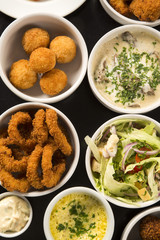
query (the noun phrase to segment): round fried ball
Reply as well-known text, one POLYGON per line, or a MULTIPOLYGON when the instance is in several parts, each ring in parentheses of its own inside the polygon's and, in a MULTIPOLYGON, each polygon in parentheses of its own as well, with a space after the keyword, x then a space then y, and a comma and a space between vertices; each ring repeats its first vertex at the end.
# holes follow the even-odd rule
POLYGON ((29 61, 24 59, 22 59, 18 61, 13 63, 11 67, 10 74, 9 73, 9 78, 12 84, 17 88, 22 89, 26 89, 30 88, 36 83, 37 79, 37 74, 30 68, 29 61))
POLYGON ((65 36, 58 36, 52 40, 50 44, 50 49, 54 51, 56 55, 58 64, 59 63, 66 63, 70 62, 75 58, 76 54, 76 45, 74 41, 74 40, 69 37, 65 36))
POLYGON ((35 72, 40 73, 44 73, 53 69, 56 63, 56 56, 54 52, 47 48, 40 47, 42 48, 38 48, 31 53, 29 61, 30 62, 30 66, 35 72))
POLYGON ((42 78, 40 80, 40 85, 41 89, 45 94, 53 96, 57 94, 62 91, 65 87, 67 83, 67 76, 64 71, 63 71, 59 69, 52 69, 52 70, 44 74, 42 78))
POLYGON ((48 47, 50 40, 50 38, 48 32, 46 30, 39 28, 32 28, 28 30, 24 33, 22 40, 22 44, 24 49, 27 54, 31 54, 31 52, 40 47, 48 47))

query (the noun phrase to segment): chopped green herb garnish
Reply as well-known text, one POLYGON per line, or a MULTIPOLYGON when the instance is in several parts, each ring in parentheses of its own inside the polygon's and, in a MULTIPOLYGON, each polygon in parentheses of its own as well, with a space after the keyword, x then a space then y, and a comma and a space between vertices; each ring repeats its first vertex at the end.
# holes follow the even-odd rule
MULTIPOLYGON (((114 92, 116 97, 115 102, 119 102, 123 104, 123 105, 133 103, 135 99, 140 99, 143 101, 148 92, 154 94, 154 92, 157 88, 157 85, 160 84, 160 62, 156 53, 150 54, 146 52, 139 53, 139 51, 131 45, 128 45, 128 47, 123 47, 121 51, 118 50, 118 44, 117 42, 113 48, 117 51, 114 57, 114 67, 110 70, 107 65, 103 71, 103 77, 99 78, 97 76, 96 81, 99 82, 103 82, 105 85, 105 92, 110 95, 114 92), (150 90, 145 90, 145 86, 147 89, 149 88, 150 90)), ((151 43, 155 46, 158 43, 155 41, 151 43)))

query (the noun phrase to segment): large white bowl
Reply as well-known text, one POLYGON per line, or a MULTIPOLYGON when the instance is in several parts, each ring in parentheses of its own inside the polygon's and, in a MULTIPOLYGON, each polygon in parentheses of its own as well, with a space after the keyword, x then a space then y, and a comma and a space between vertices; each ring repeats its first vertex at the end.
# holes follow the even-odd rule
POLYGON ((38 13, 40 14, 32 14, 18 19, 12 22, 4 31, 1 36, 0 43, 0 74, 2 79, 8 88, 14 93, 21 98, 27 101, 32 101, 48 103, 54 103, 62 100, 71 95, 79 86, 83 79, 85 75, 87 66, 88 58, 88 53, 87 49, 86 44, 81 34, 75 26, 70 22, 64 18, 59 16, 48 14, 38 13), (28 29, 33 27, 39 27, 44 29, 48 31, 50 35, 51 40, 56 36, 61 35, 65 35, 72 38, 75 42, 77 46, 77 51, 75 59, 71 62, 66 64, 56 64, 56 68, 63 70, 68 76, 68 81, 67 85, 62 92, 54 96, 47 95, 42 92, 39 85, 39 80, 32 88, 25 90, 20 90, 14 87, 9 80, 9 73, 12 63, 21 59, 29 59, 23 48, 21 43, 24 32, 28 29))
POLYGON ((77 166, 79 158, 80 150, 80 145, 78 136, 76 131, 73 125, 67 116, 66 116, 59 110, 49 105, 41 103, 35 103, 37 102, 33 103, 25 103, 17 105, 9 109, 3 113, 0 117, 0 129, 7 126, 10 119, 13 114, 19 111, 24 111, 29 112, 30 110, 35 111, 33 110, 44 109, 50 108, 48 109, 54 109, 57 113, 59 120, 62 125, 66 130, 71 143, 73 149, 72 153, 68 158, 67 156, 67 161, 68 163, 66 169, 67 169, 65 174, 58 184, 54 187, 44 190, 33 190, 29 192, 20 194, 29 197, 36 197, 48 194, 55 191, 61 187, 70 179, 74 172, 77 166))
POLYGON ((160 19, 157 20, 152 22, 142 21, 136 19, 136 16, 135 19, 127 17, 123 15, 118 12, 109 4, 108 0, 100 0, 100 2, 105 11, 107 12, 109 16, 113 18, 113 19, 121 24, 125 25, 126 24, 139 24, 146 25, 154 27, 160 25, 160 19))
POLYGON ((32 207, 29 201, 25 197, 20 195, 21 194, 10 192, 6 192, 1 194, 0 195, 0 200, 1 200, 6 197, 11 196, 16 196, 24 200, 28 205, 30 213, 28 222, 26 224, 20 231, 16 232, 12 232, 0 233, 0 236, 6 238, 12 238, 17 237, 25 232, 29 227, 32 221, 33 216, 33 212, 32 207))
POLYGON ((160 207, 158 206, 156 207, 150 208, 138 214, 130 220, 128 224, 126 226, 122 234, 121 239, 122 240, 132 240, 136 239, 137 240, 141 240, 141 238, 139 234, 139 225, 141 220, 148 215, 152 215, 157 217, 160 218, 160 207))
POLYGON ((144 113, 152 110, 160 106, 160 100, 153 103, 145 107, 137 108, 126 108, 120 107, 110 102, 102 96, 98 90, 95 85, 94 78, 94 72, 101 60, 105 55, 106 54, 105 49, 107 42, 121 34, 126 31, 131 31, 131 33, 137 32, 141 32, 142 31, 147 33, 157 39, 160 39, 160 32, 150 27, 141 25, 126 25, 114 29, 110 31, 100 38, 93 48, 89 57, 88 66, 88 71, 87 69, 89 83, 92 91, 96 98, 106 107, 112 110, 113 111, 121 113, 144 113))
MULTIPOLYGON (((139 203, 135 205, 126 203, 116 199, 101 192, 96 186, 95 179, 94 181, 93 173, 91 167, 91 151, 89 147, 87 147, 85 159, 85 164, 88 177, 93 186, 97 191, 98 192, 105 197, 105 199, 114 204, 121 207, 130 208, 141 208, 149 206, 154 204, 160 200, 160 197, 157 198, 149 201, 143 202, 142 201, 138 202, 139 203)), ((156 129, 160 134, 160 123, 149 117, 141 115, 133 114, 126 114, 124 115, 123 115, 116 117, 113 118, 108 121, 107 121, 98 128, 94 134, 93 133, 92 139, 95 140, 101 131, 107 126, 111 124, 117 120, 124 119, 138 119, 143 120, 150 121, 154 123, 156 127, 156 129)))
POLYGON ((100 202, 104 207, 106 212, 107 218, 107 226, 106 233, 104 237, 104 240, 111 240, 114 230, 114 216, 111 208, 108 202, 100 195, 95 191, 89 188, 83 187, 73 187, 68 189, 67 189, 58 194, 57 196, 52 199, 47 208, 45 212, 43 224, 44 232, 47 240, 54 240, 54 239, 51 233, 49 225, 50 217, 50 215, 55 204, 61 199, 65 196, 66 196, 73 193, 83 193, 91 196, 100 201, 100 202))

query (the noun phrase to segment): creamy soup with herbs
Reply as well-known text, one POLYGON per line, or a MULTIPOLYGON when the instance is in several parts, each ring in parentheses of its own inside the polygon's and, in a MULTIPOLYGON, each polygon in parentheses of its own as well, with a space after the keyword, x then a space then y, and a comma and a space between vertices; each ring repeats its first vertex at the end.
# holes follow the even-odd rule
POLYGON ((104 50, 105 56, 101 60, 95 72, 94 76, 95 80, 95 84, 98 90, 102 96, 112 103, 120 107, 127 108, 138 108, 147 106, 151 104, 156 101, 160 101, 160 42, 152 36, 144 32, 138 32, 133 34, 127 31, 123 33, 117 37, 109 41, 106 45, 104 50))
POLYGON ((105 210, 102 204, 96 199, 88 195, 81 193, 73 193, 75 194, 70 194, 60 199, 54 207, 51 213, 50 220, 50 229, 53 236, 55 240, 61 240, 59 239, 67 240, 72 239, 77 240, 81 239, 90 240, 94 239, 95 240, 103 240, 106 233, 107 223, 107 218, 105 210))

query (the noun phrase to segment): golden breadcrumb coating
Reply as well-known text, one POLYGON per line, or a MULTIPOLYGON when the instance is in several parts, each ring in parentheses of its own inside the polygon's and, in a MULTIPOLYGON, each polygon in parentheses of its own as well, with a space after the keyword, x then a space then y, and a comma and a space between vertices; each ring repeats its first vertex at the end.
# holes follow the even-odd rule
POLYGON ((144 21, 154 21, 158 19, 159 19, 160 15, 160 0, 133 0, 130 5, 130 10, 139 20, 144 21))
POLYGON ((31 54, 31 52, 40 47, 48 47, 50 41, 50 37, 47 31, 43 29, 39 28, 32 28, 28 30, 24 33, 22 40, 22 44, 24 49, 27 54, 31 54))
POLYGON ((74 41, 74 40, 69 37, 65 36, 58 36, 52 40, 50 44, 50 49, 54 51, 56 55, 58 64, 59 63, 66 63, 70 62, 75 58, 76 54, 76 45, 74 41))
POLYGON ((65 87, 67 83, 67 76, 64 71, 57 69, 52 69, 52 70, 44 74, 42 78, 40 80, 40 85, 41 89, 44 93, 52 96, 57 94, 62 91, 65 87))
POLYGON ((23 89, 27 89, 33 87, 37 80, 37 74, 30 68, 29 61, 24 59, 22 59, 18 61, 13 63, 11 67, 10 74, 9 73, 9 78, 11 82, 16 88, 23 89))
POLYGON ((111 5, 116 11, 125 16, 130 16, 129 3, 129 1, 125 0, 111 0, 109 1, 111 5))
POLYGON ((30 66, 32 69, 33 70, 38 73, 44 73, 49 71, 54 68, 54 67, 56 63, 56 57, 54 52, 47 48, 41 47, 39 48, 38 48, 31 53, 29 61, 30 62, 30 66))

